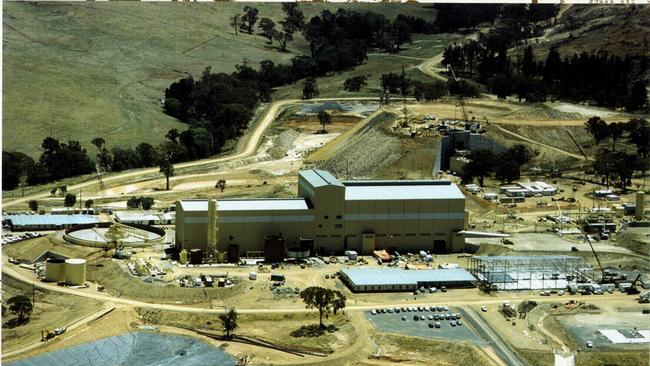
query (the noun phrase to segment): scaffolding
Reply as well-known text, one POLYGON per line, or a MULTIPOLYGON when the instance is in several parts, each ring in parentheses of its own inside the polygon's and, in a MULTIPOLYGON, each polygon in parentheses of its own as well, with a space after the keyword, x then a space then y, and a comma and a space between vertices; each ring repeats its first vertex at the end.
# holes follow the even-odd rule
POLYGON ((559 255, 555 256, 478 256, 470 258, 469 271, 484 285, 493 290, 531 290, 562 289, 567 288, 568 285, 586 277, 586 272, 592 272, 592 268, 587 265, 582 257, 559 255))

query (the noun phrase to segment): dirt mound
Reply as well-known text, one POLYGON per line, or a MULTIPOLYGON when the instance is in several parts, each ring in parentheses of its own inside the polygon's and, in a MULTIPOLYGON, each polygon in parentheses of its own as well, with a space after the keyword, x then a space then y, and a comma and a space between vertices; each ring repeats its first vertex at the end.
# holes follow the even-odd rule
POLYGON ((273 145, 268 152, 274 159, 279 159, 284 158, 286 154, 289 150, 293 148, 293 144, 296 139, 300 134, 299 132, 291 129, 282 132, 274 138, 273 145))
POLYGON ((650 255, 650 237, 647 236, 647 228, 628 228, 620 231, 616 236, 616 245, 620 246, 639 253, 646 255, 650 255))
POLYGON ((490 244, 480 244, 479 249, 473 254, 475 255, 486 256, 490 256, 509 255, 509 253, 513 251, 509 248, 504 247, 500 245, 490 244))
POLYGON ((400 142, 398 137, 389 135, 380 129, 375 128, 367 130, 360 134, 351 137, 341 149, 332 157, 317 164, 319 168, 327 170, 340 177, 370 177, 394 163, 400 159, 400 142))

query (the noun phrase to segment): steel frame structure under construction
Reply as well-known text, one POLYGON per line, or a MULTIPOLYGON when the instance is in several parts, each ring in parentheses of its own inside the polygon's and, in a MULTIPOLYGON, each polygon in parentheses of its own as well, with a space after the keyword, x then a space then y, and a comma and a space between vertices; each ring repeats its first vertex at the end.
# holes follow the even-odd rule
POLYGON ((559 289, 565 288, 579 278, 584 277, 586 272, 591 272, 592 268, 587 265, 582 257, 562 255, 549 256, 477 256, 470 258, 469 270, 480 282, 489 284, 492 289, 505 290, 559 289))

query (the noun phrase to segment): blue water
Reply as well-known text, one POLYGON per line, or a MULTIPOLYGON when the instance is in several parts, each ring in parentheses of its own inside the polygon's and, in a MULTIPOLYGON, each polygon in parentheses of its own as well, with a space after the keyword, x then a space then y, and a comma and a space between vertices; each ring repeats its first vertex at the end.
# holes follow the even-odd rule
POLYGON ((202 365, 235 366, 235 360, 223 350, 216 348, 201 340, 186 336, 144 332, 133 332, 67 348, 37 356, 13 362, 6 364, 13 366, 86 366, 111 366, 115 365, 136 366, 143 366, 202 365))

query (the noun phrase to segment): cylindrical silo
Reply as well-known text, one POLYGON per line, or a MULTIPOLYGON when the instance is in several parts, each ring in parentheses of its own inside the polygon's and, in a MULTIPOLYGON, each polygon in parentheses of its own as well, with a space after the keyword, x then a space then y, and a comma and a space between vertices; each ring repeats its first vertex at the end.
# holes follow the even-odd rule
POLYGON ((65 261, 65 281, 67 285, 75 286, 79 286, 85 284, 86 280, 86 260, 82 259, 69 259, 65 261))
POLYGON ((217 239, 216 240, 217 212, 217 200, 211 199, 208 203, 208 242, 206 247, 208 251, 212 251, 216 247, 216 243, 217 239))
POLYGON ((644 192, 640 191, 636 193, 636 200, 635 215, 635 219, 640 221, 643 220, 644 212, 644 192))
POLYGON ((65 280, 65 260, 51 258, 45 261, 45 281, 52 282, 59 282, 65 280))

